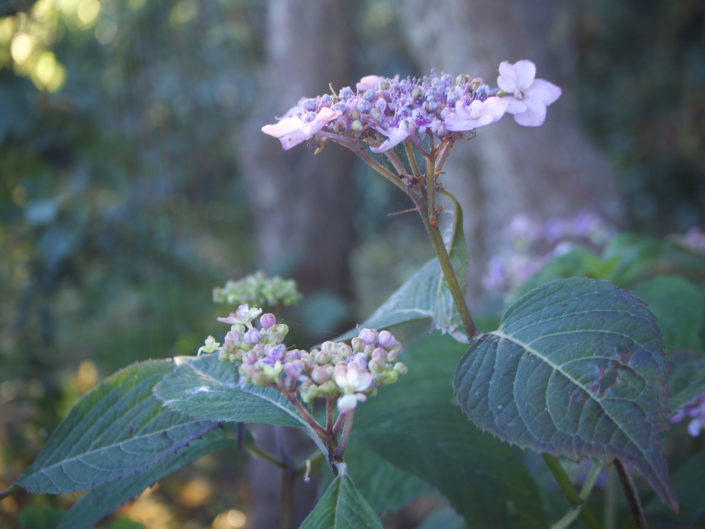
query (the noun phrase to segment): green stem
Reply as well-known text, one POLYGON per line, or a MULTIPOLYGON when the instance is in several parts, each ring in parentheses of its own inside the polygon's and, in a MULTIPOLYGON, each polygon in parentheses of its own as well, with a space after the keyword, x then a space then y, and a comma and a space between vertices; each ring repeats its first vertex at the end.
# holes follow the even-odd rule
POLYGON ((251 453, 265 460, 282 469, 285 469, 286 467, 285 463, 277 459, 270 454, 262 450, 257 448, 253 445, 251 446, 247 446, 246 449, 251 453))
POLYGON ((433 216, 435 213, 435 188, 436 180, 435 167, 435 163, 432 156, 427 159, 426 179, 427 183, 427 209, 429 217, 433 216))
POLYGON ((357 149, 346 144, 342 144, 363 160, 376 171, 404 192, 408 197, 409 193, 406 187, 393 172, 389 170, 374 160, 366 153, 364 149, 357 149))
POLYGON ((0 500, 10 496, 18 491, 19 491, 20 487, 16 485, 12 485, 5 490, 4 491, 0 491, 0 500))
POLYGON ((440 264, 445 279, 447 283, 455 304, 469 338, 472 338, 478 334, 478 330, 471 316, 465 300, 463 291, 460 287, 452 267, 448 253, 446 249, 438 228, 431 225, 427 214, 422 205, 417 203, 417 206, 422 218, 423 222, 440 264))
POLYGON ((418 167, 414 153, 413 148, 410 144, 404 142, 404 146, 405 150, 413 175, 417 178, 421 178, 421 174, 418 167))
POLYGON ((612 466, 607 467, 607 481, 605 491, 603 522, 605 529, 617 529, 617 519, 618 511, 617 506, 619 490, 619 480, 616 469, 612 466))
POLYGON ((649 525, 645 515, 637 489, 630 475, 622 463, 619 459, 614 459, 613 462, 620 480, 632 512, 633 517, 636 523, 638 529, 649 529, 649 525))
POLYGON ((573 507, 581 507, 580 511, 577 515, 585 524, 590 529, 600 529, 600 526, 596 518, 594 517, 585 504, 585 500, 577 493, 570 479, 557 458, 545 453, 541 456, 551 472, 566 498, 573 507))

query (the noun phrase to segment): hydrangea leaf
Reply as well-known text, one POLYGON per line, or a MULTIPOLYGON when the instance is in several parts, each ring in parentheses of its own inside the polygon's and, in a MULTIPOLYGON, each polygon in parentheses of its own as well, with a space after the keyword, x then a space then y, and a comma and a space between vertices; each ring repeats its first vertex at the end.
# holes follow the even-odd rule
POLYGON ((382 529, 382 526, 374 511, 357 489, 348 474, 344 473, 334 479, 316 505, 312 511, 302 523, 299 529, 382 529))
POLYGON ((705 299, 701 291, 696 288, 693 284, 679 276, 668 276, 662 275, 639 283, 630 289, 634 294, 648 304, 650 310, 657 318, 666 348, 690 348, 699 349, 703 345, 700 338, 705 320, 705 299))
MULTIPOLYGON (((423 494, 430 494, 434 492, 434 488, 419 478, 393 465, 370 450, 362 443, 352 440, 345 450, 345 459, 348 473, 354 481, 358 490, 368 501, 373 510, 380 515, 402 508, 415 498, 423 494)), ((328 473, 321 483, 321 489, 328 486, 333 477, 328 473)))
MULTIPOLYGON (((434 327, 444 332, 448 332, 458 339, 465 341, 460 315, 457 311, 449 288, 444 278, 438 259, 434 258, 427 262, 404 283, 364 322, 360 326, 364 328, 381 329, 408 322, 427 319, 431 319, 434 327)), ((453 197, 455 214, 445 213, 441 215, 443 239, 448 250, 451 263, 460 287, 464 291, 466 287, 466 275, 468 264, 468 258, 462 226, 462 210, 453 197)), ((346 340, 356 335, 357 330, 351 330, 335 340, 346 340)))
MULTIPOLYGON (((400 469, 415 475, 436 487, 465 519, 469 527, 481 529, 498 527, 529 529, 546 527, 547 523, 538 490, 516 450, 480 432, 464 417, 454 400, 450 383, 455 368, 466 347, 446 337, 436 334, 420 339, 406 348, 402 356, 410 371, 395 384, 381 388, 377 397, 357 407, 353 437, 363 446, 400 469)), ((351 469, 356 462, 351 458, 348 462, 351 469)))
POLYGON ((576 460, 585 457, 594 457, 606 462, 618 458, 642 475, 668 506, 677 511, 677 502, 668 478, 668 471, 660 442, 660 433, 667 428, 666 366, 662 340, 656 320, 643 302, 607 281, 577 278, 551 282, 528 293, 508 308, 498 330, 479 336, 459 363, 454 380, 454 388, 462 409, 475 425, 509 443, 576 460))
POLYGON ((70 509, 56 529, 85 529, 101 519, 157 481, 204 455, 224 448, 237 446, 237 441, 228 437, 223 429, 217 429, 192 442, 186 447, 160 461, 153 466, 129 476, 93 487, 75 504, 70 509))
POLYGON ((137 473, 157 463, 217 426, 215 421, 195 420, 162 407, 161 403, 151 395, 153 386, 174 367, 170 361, 150 361, 132 365, 114 374, 82 398, 71 410, 54 432, 36 460, 15 483, 33 493, 58 493, 75 491, 137 473))
POLYGON ((452 509, 448 508, 442 508, 435 511, 425 518, 421 525, 416 529, 465 529, 466 527, 463 518, 452 509))
POLYGON ((689 351, 669 351, 667 355, 667 363, 669 371, 668 378, 668 385, 670 396, 669 401, 669 407, 672 412, 681 407, 705 391, 705 354, 689 351))
POLYGON ((215 354, 205 354, 199 357, 178 357, 174 359, 176 366, 154 389, 154 394, 169 409, 183 413, 195 419, 229 422, 263 423, 304 428, 323 453, 327 453, 315 432, 281 393, 273 388, 257 386, 240 382, 237 366, 229 362, 221 362, 215 354))

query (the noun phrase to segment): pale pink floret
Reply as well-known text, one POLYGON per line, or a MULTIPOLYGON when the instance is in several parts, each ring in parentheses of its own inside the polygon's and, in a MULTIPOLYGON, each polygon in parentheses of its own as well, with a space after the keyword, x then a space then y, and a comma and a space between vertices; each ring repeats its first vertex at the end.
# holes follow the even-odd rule
POLYGON ((545 121, 546 107, 556 101, 561 96, 561 88, 545 80, 535 78, 536 68, 533 62, 526 60, 520 60, 513 64, 506 61, 502 62, 499 67, 500 74, 497 80, 498 87, 510 96, 505 98, 510 103, 506 111, 511 113, 518 124, 525 126, 539 126, 545 121))
POLYGON ((389 137, 377 147, 370 146, 370 150, 373 152, 378 153, 386 152, 405 140, 415 131, 415 128, 409 120, 405 119, 400 122, 398 126, 389 130, 382 132, 389 137))
POLYGON ((493 123, 499 120, 507 110, 511 102, 504 98, 490 97, 483 101, 477 100, 472 101, 469 105, 465 105, 462 100, 457 102, 453 111, 445 109, 442 114, 445 124, 447 130, 454 132, 467 132, 493 123))
POLYGON ((379 84, 384 78, 380 76, 374 75, 369 75, 360 79, 360 81, 356 85, 357 90, 362 91, 369 90, 373 90, 377 88, 379 84))
POLYGON ((317 133, 329 122, 337 118, 341 115, 341 111, 335 111, 328 107, 322 107, 318 113, 312 121, 306 122, 298 115, 291 115, 281 120, 277 123, 263 126, 261 130, 266 134, 270 135, 279 139, 284 149, 287 150, 311 138, 317 133))

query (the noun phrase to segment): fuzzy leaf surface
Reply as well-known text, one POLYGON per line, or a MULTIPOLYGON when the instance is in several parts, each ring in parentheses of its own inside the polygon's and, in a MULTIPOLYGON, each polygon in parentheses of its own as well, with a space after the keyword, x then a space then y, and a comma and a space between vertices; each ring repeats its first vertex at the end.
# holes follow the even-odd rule
MULTIPOLYGON (((547 524, 538 490, 516 450, 479 431, 463 416, 453 396, 450 382, 455 368, 466 347, 448 337, 436 334, 422 338, 406 348, 400 359, 409 366, 409 372, 393 385, 381 388, 377 397, 359 405, 355 413, 354 437, 361 445, 402 470, 413 474, 436 487, 465 519, 468 526, 478 529, 498 527, 524 529, 545 528, 547 524)), ((355 461, 351 458, 348 465, 353 468, 355 461)))
POLYGON ((344 473, 333 480, 312 511, 302 523, 299 529, 382 529, 382 526, 374 511, 357 489, 349 476, 344 473))
MULTIPOLYGON (((418 270, 383 303, 360 327, 380 329, 417 320, 432 319, 434 328, 459 336, 462 332, 461 318, 456 308, 448 285, 444 278, 438 259, 433 257, 418 270)), ((445 214, 441 216, 443 223, 443 238, 461 290, 465 291, 468 260, 465 239, 462 228, 462 213, 459 205, 455 203, 455 214, 445 214)), ((357 335, 357 331, 353 330, 336 339, 345 340, 357 335)))
POLYGON ((609 282, 582 278, 553 281, 528 293, 509 307, 498 330, 479 336, 459 363, 454 382, 454 388, 462 409, 476 426, 512 444, 574 459, 594 457, 606 462, 618 458, 641 474, 667 505, 677 511, 677 502, 668 477, 668 471, 660 442, 660 433, 667 428, 666 366, 661 335, 655 318, 640 300, 609 282))
POLYGON ((79 490, 136 473, 160 461, 217 426, 217 422, 196 420, 167 409, 152 395, 152 388, 162 377, 173 369, 173 363, 165 360, 136 363, 114 374, 78 401, 54 432, 35 462, 26 470, 16 483, 32 493, 59 493, 79 490))
POLYGON ((233 363, 220 361, 214 353, 197 357, 178 357, 174 359, 176 368, 154 387, 154 394, 169 409, 183 413, 195 419, 228 422, 263 423, 303 428, 325 454, 326 452, 316 434, 280 392, 273 388, 240 383, 237 368, 233 363))
POLYGON ((203 455, 228 447, 234 447, 238 445, 236 440, 228 438, 223 430, 217 429, 192 442, 186 447, 160 461, 156 464, 146 469, 129 476, 93 487, 70 509, 56 529, 86 529, 115 510, 121 505, 139 494, 145 489, 180 468, 194 461, 203 455))

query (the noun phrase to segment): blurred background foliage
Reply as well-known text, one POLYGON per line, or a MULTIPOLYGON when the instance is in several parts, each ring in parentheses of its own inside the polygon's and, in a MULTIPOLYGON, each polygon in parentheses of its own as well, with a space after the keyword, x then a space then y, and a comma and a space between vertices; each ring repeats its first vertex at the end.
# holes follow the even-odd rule
MULTIPOLYGON (((211 288, 254 271, 248 191, 238 173, 239 126, 258 97, 258 68, 264 59, 266 2, 255 0, 37 0, 0 0, 0 473, 0 490, 13 481, 35 456, 46 437, 73 402, 106 375, 136 360, 192 353, 213 330, 213 318, 224 309, 211 303, 211 288)), ((586 129, 618 168, 630 229, 656 235, 682 231, 705 223, 705 4, 699 0, 602 1, 574 4, 580 12, 575 36, 580 84, 577 109, 586 129)), ((370 182, 362 168, 359 172, 357 225, 362 241, 353 267, 360 300, 345 300, 349 309, 327 304, 358 320, 388 295, 371 280, 371 270, 394 263, 399 277, 405 277, 428 256, 407 219, 384 217, 399 205, 382 181, 370 182), (401 230, 393 239, 379 237, 391 227, 401 230)), ((170 502, 150 491, 148 500, 167 509, 165 526, 130 513, 147 527, 243 527, 233 504, 248 498, 244 485, 235 500, 222 484, 240 461, 236 456, 206 482, 199 467, 160 488, 170 502)), ((392 1, 365 0, 348 20, 356 37, 358 72, 351 72, 351 82, 369 71, 417 72, 400 36, 392 1)), ((19 496, 0 503, 0 525, 14 527, 21 507, 25 527, 51 527, 51 500, 19 496)), ((125 528, 139 526, 119 516, 105 526, 125 528)), ((319 310, 310 310, 310 328, 322 330, 319 310)))

